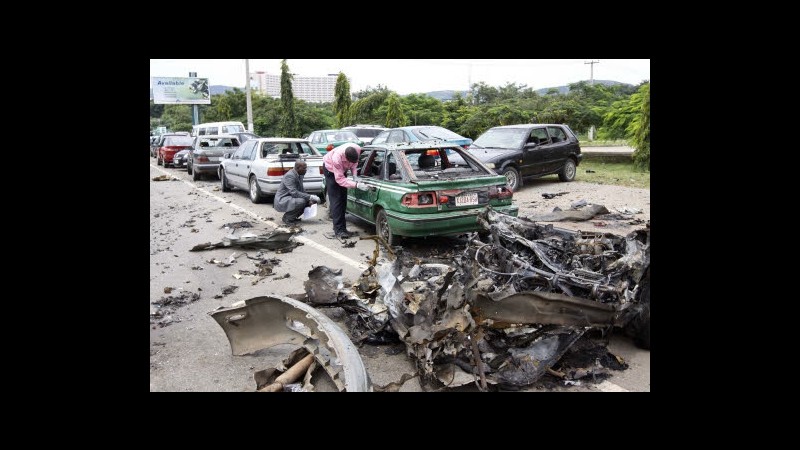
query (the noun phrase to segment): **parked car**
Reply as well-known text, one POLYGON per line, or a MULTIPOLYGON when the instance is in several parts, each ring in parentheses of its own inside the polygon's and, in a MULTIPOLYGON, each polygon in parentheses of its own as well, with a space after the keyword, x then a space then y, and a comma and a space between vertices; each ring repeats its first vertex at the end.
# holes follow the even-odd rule
POLYGON ((551 174, 558 174, 560 181, 573 181, 576 174, 576 168, 583 157, 578 140, 574 132, 566 124, 518 124, 491 128, 478 137, 471 147, 472 153, 497 172, 506 176, 510 187, 515 191, 523 185, 523 178, 536 178, 551 174))
POLYGON ((184 149, 176 153, 173 158, 173 164, 172 162, 174 168, 181 168, 186 166, 189 155, 192 149, 184 149))
POLYGON ((253 133, 247 132, 240 132, 238 133, 226 133, 229 135, 234 136, 238 138, 240 143, 243 143, 250 139, 262 137, 258 135, 253 133))
POLYGON ((365 147, 360 156, 357 171, 358 180, 373 188, 366 191, 348 189, 346 212, 375 225, 377 233, 391 245, 396 245, 402 237, 420 237, 440 235, 451 235, 481 230, 477 220, 477 215, 488 206, 499 212, 514 216, 518 215, 518 207, 512 204, 512 192, 508 187, 505 178, 492 171, 461 146, 441 142, 433 143, 389 144, 375 144, 365 147))
POLYGON ((157 158, 158 149, 162 146, 165 139, 170 136, 189 136, 189 132, 175 132, 173 133, 168 133, 162 134, 156 137, 152 142, 150 150, 150 156, 156 158, 157 158))
POLYGON ((343 127, 342 130, 352 131, 365 145, 369 145, 375 137, 383 131, 387 130, 388 128, 377 125, 364 125, 358 124, 353 126, 343 127))
POLYGON ((230 135, 205 135, 195 137, 192 151, 190 152, 187 164, 187 173, 192 175, 192 180, 198 180, 201 174, 210 174, 217 175, 219 166, 224 154, 233 152, 241 145, 237 137, 230 135))
POLYGON ((313 131, 306 139, 323 155, 337 146, 350 142, 363 147, 364 142, 357 137, 352 131, 342 130, 319 130, 317 131, 313 131))
POLYGON ((162 165, 166 167, 173 162, 174 155, 184 149, 192 149, 193 140, 194 139, 187 135, 173 135, 166 137, 157 152, 157 165, 162 165))
POLYGON ((473 142, 471 138, 467 138, 442 127, 429 125, 423 125, 419 126, 409 126, 390 129, 384 131, 379 134, 373 139, 372 144, 391 143, 429 142, 439 140, 449 143, 459 145, 466 148, 473 142))
POLYGON ((227 192, 234 188, 248 190, 252 203, 260 203, 264 197, 274 197, 284 174, 293 168, 299 157, 307 163, 307 171, 304 177, 304 190, 310 194, 321 194, 323 190, 322 156, 306 139, 284 138, 260 138, 247 140, 231 154, 226 154, 220 164, 218 170, 223 192, 227 192))

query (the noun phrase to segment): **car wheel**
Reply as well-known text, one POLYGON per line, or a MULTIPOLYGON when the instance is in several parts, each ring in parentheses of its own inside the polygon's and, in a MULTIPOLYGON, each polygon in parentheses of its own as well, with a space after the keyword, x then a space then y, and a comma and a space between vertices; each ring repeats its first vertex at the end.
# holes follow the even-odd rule
POLYGON ((512 191, 517 191, 520 186, 521 188, 522 182, 518 170, 511 166, 506 166, 503 170, 501 174, 506 177, 508 186, 510 187, 512 191))
POLYGON ((391 229, 390 225, 388 221, 388 217, 383 209, 378 211, 376 218, 376 233, 380 236, 391 246, 397 245, 400 241, 400 237, 394 234, 391 229))
POLYGON ((160 159, 160 155, 157 155, 157 165, 162 166, 163 166, 163 162, 161 158, 160 159))
POLYGON ((559 180, 566 182, 574 180, 576 173, 576 167, 575 162, 571 159, 567 159, 564 166, 559 174, 559 180))
POLYGON ((188 161, 187 164, 187 173, 191 175, 192 173, 192 167, 190 163, 188 161))
POLYGON ((199 176, 198 172, 193 170, 192 173, 192 180, 195 181, 199 180, 200 176, 199 176))
POLYGON ((220 169, 220 178, 223 192, 227 192, 231 191, 230 187, 228 187, 227 180, 226 178, 224 169, 220 169))
POLYGON ((262 195, 255 176, 251 176, 250 179, 249 186, 250 198, 252 203, 260 203, 262 195))

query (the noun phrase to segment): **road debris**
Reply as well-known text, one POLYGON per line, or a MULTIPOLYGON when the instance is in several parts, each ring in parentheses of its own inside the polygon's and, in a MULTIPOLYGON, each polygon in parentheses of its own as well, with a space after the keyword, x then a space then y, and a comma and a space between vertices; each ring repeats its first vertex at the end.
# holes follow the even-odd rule
POLYGON ((161 175, 152 178, 153 181, 179 181, 179 179, 170 175, 161 175))
POLYGON ((543 193, 541 194, 543 198, 547 199, 551 199, 556 197, 557 196, 568 194, 570 192, 565 191, 564 192, 554 193, 543 193))
POLYGON ((223 297, 235 292, 238 288, 239 287, 234 285, 230 285, 223 288, 222 289, 221 294, 216 295, 212 298, 219 299, 223 298, 223 297))
MULTIPOLYGON (((325 371, 339 391, 356 392, 368 392, 373 390, 362 360, 357 350, 344 331, 329 318, 314 308, 292 298, 279 296, 264 296, 244 300, 244 306, 221 308, 209 313, 225 332, 231 346, 232 354, 237 356, 254 353, 262 349, 281 344, 290 344, 299 345, 308 351, 325 371)), ((261 375, 256 380, 257 388, 269 379, 261 375)))
POLYGON ((248 233, 237 236, 228 235, 224 237, 222 241, 214 244, 210 243, 199 244, 190 249, 190 252, 210 250, 220 248, 236 247, 246 249, 266 249, 281 253, 289 252, 298 246, 303 244, 293 240, 294 232, 276 231, 268 234, 260 235, 248 233))
POLYGON ((220 228, 234 230, 244 228, 252 228, 253 226, 251 222, 247 221, 238 221, 240 222, 227 223, 221 226, 220 228))
MULTIPOLYGON (((179 294, 162 297, 158 300, 150 303, 158 308, 154 311, 150 312, 150 325, 155 324, 162 328, 176 322, 180 322, 179 317, 173 315, 177 309, 189 303, 194 302, 200 299, 200 295, 196 293, 192 293, 184 291, 179 294)), ((173 290, 170 287, 170 292, 173 290)))
POLYGON ((579 209, 561 210, 556 208, 550 213, 528 215, 526 218, 533 221, 549 222, 568 221, 584 221, 592 219, 597 215, 610 213, 605 206, 593 204, 585 208, 579 209))

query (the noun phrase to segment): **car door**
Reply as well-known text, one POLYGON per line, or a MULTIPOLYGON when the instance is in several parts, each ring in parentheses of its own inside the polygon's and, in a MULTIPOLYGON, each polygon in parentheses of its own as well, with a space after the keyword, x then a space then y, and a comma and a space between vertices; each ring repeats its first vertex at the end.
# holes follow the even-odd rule
POLYGON ((534 127, 529 133, 527 141, 524 145, 523 154, 523 164, 521 170, 523 176, 531 176, 544 174, 546 166, 546 159, 545 150, 542 144, 549 143, 549 138, 545 127, 534 127), (530 144, 537 144, 531 147, 530 144))
POLYGON ((384 162, 386 158, 386 151, 382 149, 377 149, 373 151, 367 150, 362 153, 358 168, 359 180, 371 187, 376 187, 372 190, 362 191, 358 189, 348 189, 348 197, 349 211, 355 215, 370 221, 374 221, 374 204, 379 194, 379 190, 383 184, 384 162))
POLYGON ((554 126, 548 126, 547 131, 549 136, 549 140, 543 147, 546 167, 544 170, 545 173, 551 173, 560 170, 564 163, 569 152, 569 142, 565 133, 560 127, 554 126))
POLYGON ((243 155, 248 154, 252 148, 256 146, 257 141, 248 141, 234 152, 231 158, 225 165, 226 175, 233 186, 243 189, 247 189, 247 181, 245 177, 246 173, 244 168, 243 155))

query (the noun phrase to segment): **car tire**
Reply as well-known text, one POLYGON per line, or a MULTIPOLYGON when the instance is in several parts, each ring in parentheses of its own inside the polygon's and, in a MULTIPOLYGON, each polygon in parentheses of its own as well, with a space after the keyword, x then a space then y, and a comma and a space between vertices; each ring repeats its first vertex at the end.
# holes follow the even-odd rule
POLYGON ((163 166, 163 161, 160 157, 160 155, 158 155, 156 156, 157 160, 157 165, 162 166, 163 166))
POLYGON ((576 166, 574 161, 570 158, 568 158, 565 163, 558 176, 560 181, 565 182, 573 181, 575 177, 576 173, 576 166))
POLYGON ((388 245, 393 246, 398 245, 400 241, 400 237, 394 234, 391 229, 387 216, 384 210, 380 209, 376 216, 376 220, 375 224, 376 228, 376 234, 380 236, 385 240, 388 245))
POLYGON ((187 174, 192 175, 192 167, 190 163, 188 161, 187 163, 187 174))
POLYGON ((199 180, 200 177, 197 171, 193 170, 192 173, 192 180, 195 181, 199 180))
POLYGON ((515 168, 511 166, 507 166, 502 170, 501 174, 507 178, 507 183, 513 192, 516 192, 522 185, 522 180, 520 176, 519 171, 515 168))
POLYGON ((224 169, 220 169, 220 177, 222 188, 221 186, 222 192, 230 192, 232 188, 228 187, 227 180, 226 178, 224 169))
POLYGON ((251 202, 256 204, 261 202, 262 198, 260 187, 258 185, 256 177, 253 175, 251 175, 249 181, 249 194, 251 202))

